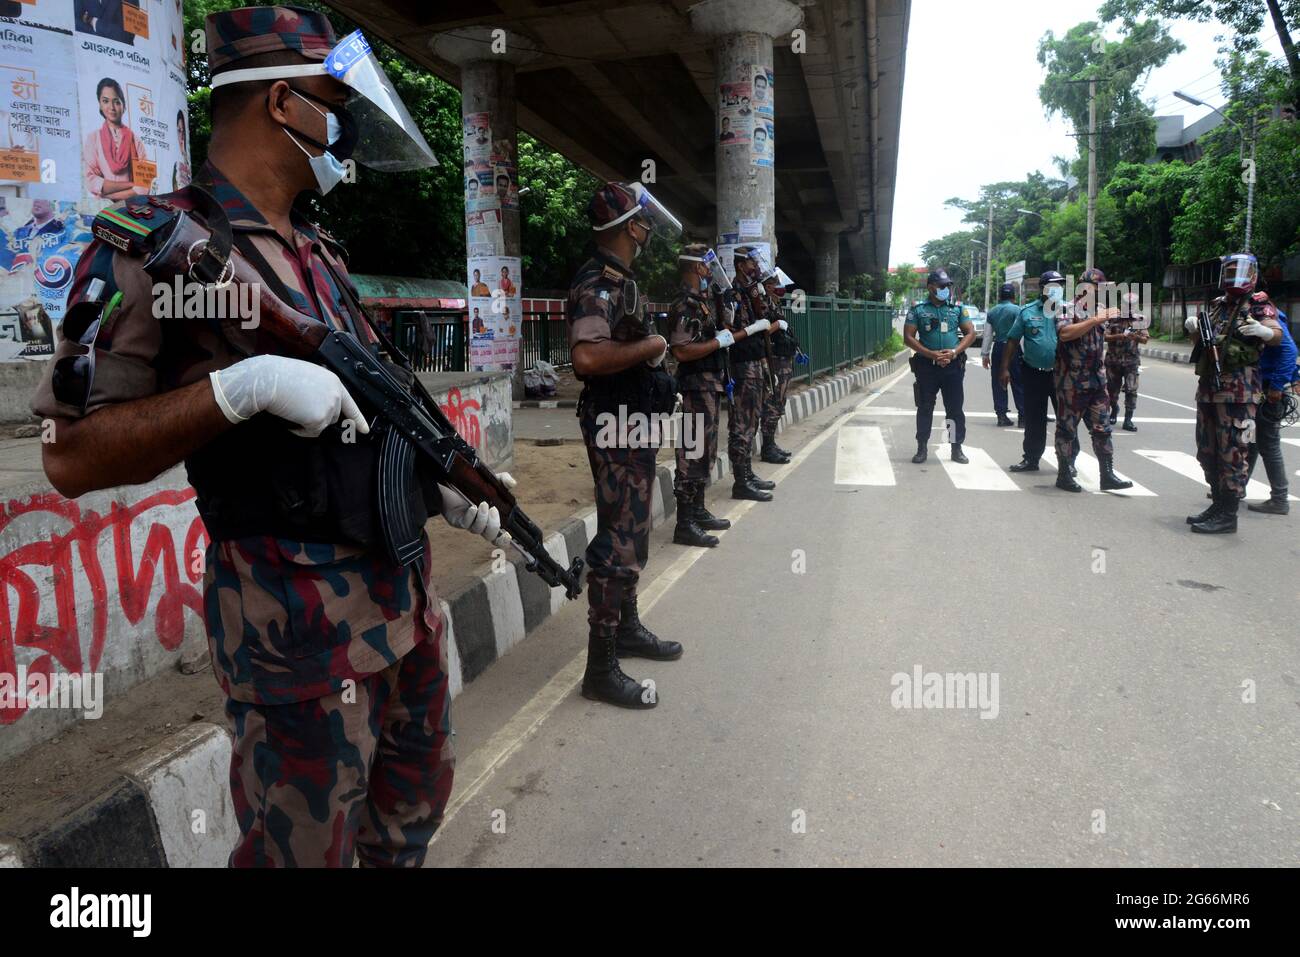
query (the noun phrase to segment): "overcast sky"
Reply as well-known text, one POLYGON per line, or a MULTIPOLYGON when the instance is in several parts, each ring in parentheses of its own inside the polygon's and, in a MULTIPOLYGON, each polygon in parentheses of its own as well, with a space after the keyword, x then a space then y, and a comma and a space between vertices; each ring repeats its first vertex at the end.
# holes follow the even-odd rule
MULTIPOLYGON (((1060 36, 1076 23, 1095 18, 1099 0, 1049 0, 1045 2, 999 2, 987 6, 1006 13, 995 18, 968 0, 913 0, 908 42, 890 263, 920 262, 920 245, 963 227, 961 211, 943 206, 948 197, 976 198, 981 184, 1022 179, 1034 170, 1057 176, 1051 157, 1075 155, 1073 129, 1058 116, 1048 121, 1036 93, 1044 75, 1036 57, 1037 43, 1048 29, 1060 36)), ((1215 36, 1225 30, 1217 23, 1203 24, 1172 20, 1171 31, 1188 48, 1148 74, 1143 97, 1154 102, 1157 115, 1183 114, 1188 125, 1210 111, 1171 96, 1176 88, 1221 107, 1215 36)), ((1265 46, 1273 56, 1282 56, 1276 34, 1266 28, 1265 46)), ((1116 25, 1108 26, 1106 37, 1117 39, 1116 25)))

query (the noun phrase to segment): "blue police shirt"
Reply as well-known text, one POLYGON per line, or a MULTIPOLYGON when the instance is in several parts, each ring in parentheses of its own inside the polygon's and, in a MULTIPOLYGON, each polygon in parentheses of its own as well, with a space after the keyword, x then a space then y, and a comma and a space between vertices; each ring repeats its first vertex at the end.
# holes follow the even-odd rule
POLYGON ((1041 298, 1022 308, 1007 333, 1007 339, 1020 340, 1023 355, 1027 365, 1040 370, 1050 370, 1054 368, 1057 348, 1057 331, 1055 318, 1045 314, 1041 298))
POLYGON ((927 300, 913 306, 906 319, 906 325, 913 325, 917 330, 917 337, 923 346, 934 351, 949 349, 955 349, 961 338, 960 327, 962 320, 961 307, 954 305, 935 305, 927 300))
POLYGON ((1277 345, 1264 348, 1260 357, 1259 368, 1264 387, 1269 389, 1282 390, 1288 389, 1297 376, 1297 345, 1292 337, 1283 313, 1279 313, 1279 322, 1284 336, 1277 345))

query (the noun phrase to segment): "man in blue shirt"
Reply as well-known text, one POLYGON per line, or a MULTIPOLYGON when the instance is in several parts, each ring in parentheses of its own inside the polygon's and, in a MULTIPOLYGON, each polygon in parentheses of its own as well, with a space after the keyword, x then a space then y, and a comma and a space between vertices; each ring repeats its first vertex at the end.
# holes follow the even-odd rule
POLYGON ((929 295, 926 301, 916 304, 908 313, 904 327, 904 343, 915 352, 909 363, 915 376, 914 397, 917 408, 917 451, 911 462, 919 464, 926 460, 936 397, 942 391, 946 418, 952 423, 950 436, 952 461, 964 464, 969 462, 961 447, 965 437, 964 396, 963 388, 965 352, 974 339, 973 323, 963 318, 960 307, 952 303, 952 281, 943 269, 934 269, 927 278, 929 295))
MULTIPOLYGON (((1000 380, 998 372, 1001 368, 1003 354, 1006 350, 1007 333, 1019 315, 1021 307, 1015 302, 1016 286, 1010 282, 1001 286, 999 293, 999 303, 988 314, 981 349, 982 364, 985 369, 993 369, 990 378, 998 426, 1012 426, 1012 421, 1007 414, 1008 410, 1007 387, 1000 380)), ((1024 397, 1020 363, 1015 363, 1010 366, 1011 380, 1011 390, 1018 415, 1018 425, 1024 426, 1024 397)))
POLYGON ((1041 294, 1038 299, 1022 308, 1007 333, 1007 346, 1003 353, 998 375, 1003 387, 1011 382, 1012 363, 1019 363, 1024 395, 1024 435, 1022 461, 1009 467, 1014 472, 1039 471, 1039 462, 1046 445, 1047 408, 1049 401, 1056 412, 1055 370, 1057 346, 1057 328, 1055 318, 1063 307, 1064 277, 1053 269, 1040 275, 1041 294))
MULTIPOLYGON (((1250 511, 1267 514, 1285 515, 1289 513, 1287 471, 1281 452, 1280 431, 1288 409, 1288 393, 1292 393, 1300 376, 1297 369, 1297 346, 1291 335, 1285 316, 1279 310, 1276 314, 1281 331, 1280 339, 1266 343, 1260 355, 1259 368, 1266 400, 1259 407, 1256 418, 1255 441, 1250 446, 1248 456, 1248 476, 1252 474, 1258 457, 1263 459, 1271 490, 1270 498, 1263 503, 1252 503, 1247 506, 1250 511)), ((1251 295, 1251 314, 1257 321, 1274 317, 1270 312, 1271 305, 1267 293, 1260 291, 1251 295)))

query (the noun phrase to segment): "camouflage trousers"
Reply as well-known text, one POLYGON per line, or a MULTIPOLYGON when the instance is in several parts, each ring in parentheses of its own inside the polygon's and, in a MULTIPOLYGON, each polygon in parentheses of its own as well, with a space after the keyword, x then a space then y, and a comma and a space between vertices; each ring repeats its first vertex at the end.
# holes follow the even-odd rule
POLYGON ((1124 391, 1126 416, 1131 416, 1136 408, 1138 392, 1139 368, 1137 364, 1127 365, 1106 364, 1107 388, 1111 406, 1117 407, 1120 390, 1124 391))
POLYGON ((734 387, 729 413, 728 432, 728 456, 734 472, 736 465, 750 461, 755 437, 759 427, 765 389, 762 360, 732 364, 734 387))
POLYGON ((714 391, 683 391, 682 396, 683 431, 688 416, 698 416, 703 428, 694 434, 702 438, 702 448, 688 449, 680 438, 676 451, 676 466, 674 482, 675 493, 679 496, 693 496, 703 492, 710 480, 714 463, 717 458, 722 394, 714 391))
POLYGON ((593 635, 612 636, 616 631, 624 601, 635 598, 639 574, 647 561, 651 522, 651 498, 656 477, 656 448, 599 448, 596 441, 600 431, 595 412, 583 409, 580 420, 594 482, 597 513, 597 531, 586 551, 589 626, 593 635))
POLYGON ((445 624, 439 613, 435 633, 430 634, 417 613, 417 643, 404 657, 384 670, 356 679, 355 688, 300 702, 269 705, 227 699, 226 709, 234 737, 229 783, 241 835, 228 861, 231 867, 351 867, 355 853, 362 866, 420 868, 451 793, 454 770, 445 624))
POLYGON ((1198 401, 1196 425, 1197 457, 1207 482, 1212 486, 1223 486, 1239 497, 1244 493, 1249 477, 1249 453, 1254 434, 1257 405, 1253 403, 1219 403, 1198 401))
POLYGON ((1058 463, 1067 463, 1073 460, 1078 448, 1078 429, 1081 423, 1087 424, 1090 430, 1094 452, 1099 457, 1113 455, 1110 421, 1110 400, 1104 384, 1089 377, 1081 379, 1058 369, 1056 377, 1056 408, 1055 449, 1058 463))
POLYGON ((762 406, 761 421, 761 435, 769 440, 775 436, 778 426, 784 414, 789 384, 793 373, 793 358, 773 355, 769 362, 774 380, 774 388, 766 397, 762 406))

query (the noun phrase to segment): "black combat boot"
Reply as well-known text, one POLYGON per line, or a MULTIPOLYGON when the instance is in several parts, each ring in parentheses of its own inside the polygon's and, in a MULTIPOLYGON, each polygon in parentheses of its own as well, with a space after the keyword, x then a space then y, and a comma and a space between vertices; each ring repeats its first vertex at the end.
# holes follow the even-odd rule
POLYGON ((700 528, 708 531, 725 530, 731 528, 731 522, 727 519, 718 517, 709 512, 704 502, 704 491, 701 487, 696 493, 692 503, 693 514, 695 522, 700 528))
POLYGON ((677 544, 711 548, 719 545, 719 538, 706 533, 696 522, 692 494, 679 492, 676 497, 677 503, 676 522, 672 541, 677 544))
POLYGON ((1039 461, 1036 459, 1032 461, 1023 456, 1021 461, 1009 467, 1009 471, 1014 472, 1035 472, 1039 471, 1039 461))
POLYGON ((784 464, 788 463, 790 459, 789 454, 783 452, 777 448, 771 436, 763 436, 762 441, 760 457, 763 462, 771 464, 784 464))
POLYGON ((1104 491, 1129 489, 1133 487, 1133 482, 1121 479, 1115 474, 1113 466, 1113 455, 1103 455, 1099 457, 1100 469, 1100 488, 1104 491))
POLYGON ((662 641, 645 627, 639 619, 635 597, 629 601, 625 600, 622 605, 615 646, 617 654, 620 658, 637 657, 663 661, 674 660, 682 657, 683 649, 680 643, 673 641, 662 641))
POLYGON ((1133 422, 1133 417, 1135 410, 1135 405, 1130 405, 1126 402, 1124 421, 1121 429, 1130 432, 1136 432, 1137 428, 1133 422))
POLYGON ((1289 514, 1289 504, 1286 490, 1280 493, 1273 491, 1267 501, 1256 503, 1249 503, 1246 508, 1253 512, 1266 514, 1285 515, 1289 514))
POLYGON ((774 434, 771 438, 771 444, 774 450, 779 454, 787 457, 787 459, 792 457, 792 453, 779 446, 775 441, 775 437, 774 434))
POLYGON ((968 464, 969 460, 962 450, 961 443, 953 443, 951 446, 951 461, 961 464, 968 464))
POLYGON ((1216 534, 1235 533, 1237 529, 1237 516, 1240 499, 1234 494, 1226 490, 1219 495, 1220 506, 1217 512, 1206 520, 1192 525, 1191 530, 1196 533, 1207 534, 1216 534))
POLYGON ((1112 425, 1116 424, 1118 417, 1118 401, 1111 404, 1110 423, 1112 425))
POLYGON ((773 497, 771 493, 758 488, 750 483, 748 477, 749 472, 745 464, 734 464, 733 469, 733 484, 732 495, 733 499, 765 502, 772 501, 773 497))
POLYGON ((996 425, 1000 427, 1009 427, 1013 425, 1012 420, 1004 413, 998 413, 996 425))
POLYGON ((1071 473, 1071 469, 1068 462, 1063 462, 1058 465, 1058 475, 1055 484, 1057 488, 1067 491, 1078 493, 1084 491, 1071 473))
POLYGON ((589 637, 588 656, 581 691, 583 697, 630 709, 650 709, 657 705, 657 695, 621 671, 615 648, 616 640, 613 636, 603 637, 593 634, 589 637))
POLYGON ((1186 524, 1191 525, 1201 523, 1209 520, 1213 518, 1217 512, 1220 506, 1220 491, 1218 485, 1211 485, 1210 491, 1207 496, 1213 501, 1203 512, 1193 515, 1186 516, 1186 524))
MULTIPOLYGON (((1069 462, 1068 467, 1069 473, 1072 478, 1077 478, 1078 473, 1076 463, 1076 459, 1073 455, 1069 462)), ((1074 455, 1077 456, 1077 450, 1074 455)))
POLYGON ((916 454, 911 459, 912 463, 917 464, 922 464, 927 460, 928 454, 926 443, 923 441, 918 441, 916 454))
POLYGON ((762 491, 772 491, 776 486, 775 482, 758 477, 754 472, 752 467, 752 463, 747 461, 745 464, 746 474, 746 481, 753 487, 762 491))

